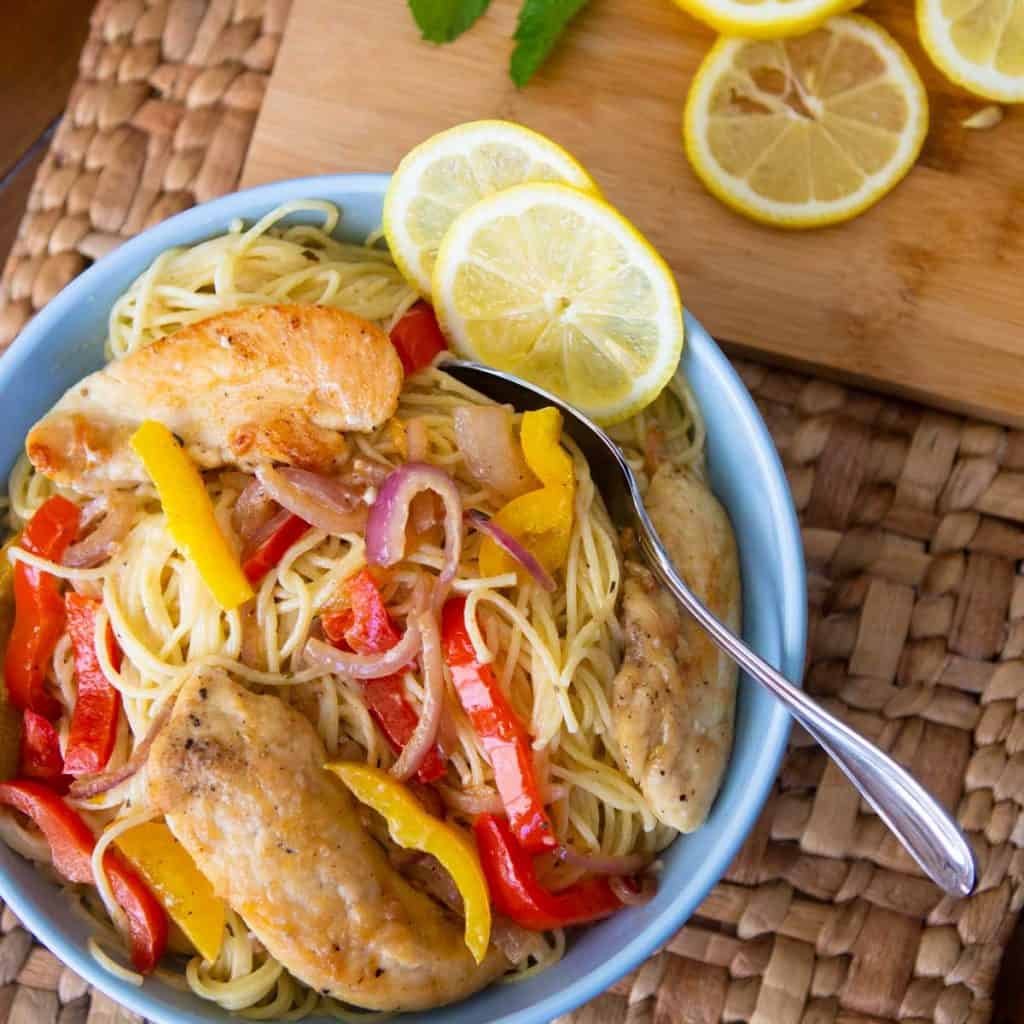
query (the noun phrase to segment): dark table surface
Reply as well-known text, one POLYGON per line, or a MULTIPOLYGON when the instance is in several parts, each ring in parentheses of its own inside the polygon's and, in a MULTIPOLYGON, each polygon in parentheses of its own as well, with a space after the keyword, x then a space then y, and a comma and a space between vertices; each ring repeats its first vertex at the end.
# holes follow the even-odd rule
POLYGON ((95 0, 7 0, 3 32, 0 36, 0 267, 5 263, 23 213, 33 179, 46 151, 53 128, 66 104, 69 92, 75 80, 79 55, 87 37, 88 22, 95 0))

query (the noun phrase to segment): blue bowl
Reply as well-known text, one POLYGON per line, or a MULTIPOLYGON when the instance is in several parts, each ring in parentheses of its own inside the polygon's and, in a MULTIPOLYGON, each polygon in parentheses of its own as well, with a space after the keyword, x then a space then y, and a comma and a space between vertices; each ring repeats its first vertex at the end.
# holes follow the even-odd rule
MULTIPOLYGON (((726 869, 756 819, 775 776, 788 737, 789 717, 767 693, 745 677, 740 683, 734 748, 724 784, 707 823, 695 834, 678 839, 664 855, 665 866, 656 899, 577 933, 561 963, 523 983, 493 986, 460 1004, 404 1019, 455 1024, 544 1024, 591 999, 650 956, 681 927, 726 869)), ((32 321, 0 361, 0 471, 4 485, 29 429, 73 383, 101 366, 108 314, 115 300, 162 251, 225 232, 232 218, 255 220, 286 200, 309 197, 331 200, 344 210, 339 235, 359 242, 379 223, 387 175, 337 175, 282 182, 230 195, 179 214, 122 246, 77 278, 32 321)), ((687 313, 687 339, 681 366, 699 399, 707 422, 712 486, 730 513, 738 541, 743 581, 744 637, 754 649, 794 681, 801 676, 806 635, 806 590, 800 535, 786 479, 768 432, 747 391, 709 334, 687 313)), ((217 1006, 151 978, 139 989, 106 973, 87 952, 88 925, 75 916, 60 891, 0 842, 0 895, 30 930, 66 964, 118 1002, 158 1024, 197 1024, 235 1019, 217 1006)))

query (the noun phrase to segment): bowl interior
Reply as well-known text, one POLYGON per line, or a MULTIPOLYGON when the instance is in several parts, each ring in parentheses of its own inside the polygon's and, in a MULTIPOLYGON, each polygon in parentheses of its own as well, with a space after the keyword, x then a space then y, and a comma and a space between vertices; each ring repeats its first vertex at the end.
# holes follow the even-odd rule
MULTIPOLYGON (((404 1018, 411 1022, 544 1024, 602 991, 665 942, 689 916, 724 871, 755 820, 777 770, 788 732, 788 717, 772 698, 745 677, 740 683, 735 744, 724 785, 705 827, 675 842, 663 857, 665 866, 656 900, 646 906, 630 909, 575 935, 562 962, 528 981, 495 986, 454 1007, 404 1018)), ((378 224, 387 177, 383 175, 323 177, 284 182, 229 196, 178 215, 126 244, 77 279, 36 317, 0 362, 0 472, 3 488, 29 428, 71 384, 101 365, 107 317, 114 301, 162 250, 222 233, 234 216, 254 220, 289 198, 328 198, 344 210, 339 236, 359 242, 378 224)), ((682 368, 699 398, 706 418, 713 489, 729 510, 738 540, 743 580, 744 638, 764 657, 794 680, 801 675, 805 638, 805 582, 798 529, 784 474, 766 429, 743 385, 705 330, 689 314, 682 368)), ((220 1009, 152 978, 138 989, 107 974, 86 950, 88 926, 74 915, 61 892, 0 843, 0 895, 35 934, 72 968, 124 1005, 160 1024, 234 1019, 220 1009)))

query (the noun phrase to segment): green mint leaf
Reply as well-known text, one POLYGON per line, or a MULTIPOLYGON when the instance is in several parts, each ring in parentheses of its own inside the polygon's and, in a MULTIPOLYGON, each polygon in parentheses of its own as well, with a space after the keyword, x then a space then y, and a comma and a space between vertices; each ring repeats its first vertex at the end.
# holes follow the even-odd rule
POLYGON ((515 37, 516 45, 510 60, 510 74, 517 87, 523 87, 545 60, 569 22, 586 4, 589 0, 524 0, 519 16, 515 37))
POLYGON ((489 6, 491 0, 408 0, 408 4, 418 27, 424 40, 436 43, 450 42, 466 31, 489 6))

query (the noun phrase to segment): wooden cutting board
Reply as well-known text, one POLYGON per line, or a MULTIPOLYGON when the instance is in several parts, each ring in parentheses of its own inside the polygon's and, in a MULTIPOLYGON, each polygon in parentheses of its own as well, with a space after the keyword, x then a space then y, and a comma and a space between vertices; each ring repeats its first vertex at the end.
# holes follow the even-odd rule
POLYGON ((994 130, 971 131, 961 121, 986 103, 960 93, 931 68, 915 39, 910 3, 902 0, 870 2, 863 11, 878 18, 906 46, 930 89, 931 131, 918 165, 894 193, 854 222, 828 229, 793 234, 752 224, 721 206, 704 191, 687 165, 680 143, 681 112, 688 85, 713 36, 667 0, 592 0, 541 73, 521 92, 510 83, 506 69, 518 0, 494 0, 489 13, 455 44, 439 48, 421 41, 402 0, 295 0, 244 171, 244 186, 306 174, 389 170, 409 148, 436 131, 468 119, 496 116, 520 121, 549 135, 572 151, 596 177, 608 197, 651 238, 676 271, 685 303, 713 334, 734 351, 756 354, 1024 427, 1024 108, 1012 109, 994 130))

